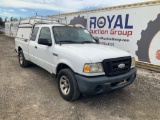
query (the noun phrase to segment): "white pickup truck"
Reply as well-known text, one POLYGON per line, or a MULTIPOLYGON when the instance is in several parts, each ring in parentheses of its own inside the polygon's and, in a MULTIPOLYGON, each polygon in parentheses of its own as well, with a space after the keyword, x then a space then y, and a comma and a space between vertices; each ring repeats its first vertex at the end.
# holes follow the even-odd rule
POLYGON ((57 78, 59 92, 64 99, 69 101, 77 99, 81 94, 87 94, 91 95, 100 94, 119 89, 124 87, 130 84, 135 80, 136 76, 135 60, 128 52, 109 46, 99 44, 97 39, 94 39, 90 33, 86 29, 78 27, 65 25, 59 23, 35 24, 34 25, 25 23, 19 25, 18 31, 15 40, 15 48, 18 53, 19 58, 19 62, 22 67, 27 67, 29 64, 31 62, 43 68, 52 74, 55 74, 57 78))

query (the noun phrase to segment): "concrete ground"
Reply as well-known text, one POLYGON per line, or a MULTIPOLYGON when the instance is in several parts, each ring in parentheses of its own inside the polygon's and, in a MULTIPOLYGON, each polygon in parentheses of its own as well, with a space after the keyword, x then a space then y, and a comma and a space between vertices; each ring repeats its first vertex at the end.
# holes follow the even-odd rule
POLYGON ((160 73, 155 72, 138 68, 138 73, 136 81, 131 85, 121 90, 110 93, 103 95, 96 96, 90 97, 83 97, 73 102, 68 102, 61 98, 57 88, 57 84, 54 77, 50 75, 47 71, 35 65, 31 66, 27 68, 21 68, 18 62, 17 54, 14 49, 14 40, 10 38, 1 35, 0 38, 0 119, 3 120, 160 120, 160 73))

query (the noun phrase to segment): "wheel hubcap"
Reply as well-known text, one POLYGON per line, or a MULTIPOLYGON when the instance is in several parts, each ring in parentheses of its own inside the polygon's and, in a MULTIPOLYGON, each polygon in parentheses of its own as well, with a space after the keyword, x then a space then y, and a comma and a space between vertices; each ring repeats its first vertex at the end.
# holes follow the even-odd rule
POLYGON ((68 78, 66 76, 62 76, 60 79, 60 88, 62 92, 64 95, 68 95, 70 91, 70 84, 68 78))
POLYGON ((21 66, 23 63, 23 59, 22 54, 19 55, 20 62, 21 66))

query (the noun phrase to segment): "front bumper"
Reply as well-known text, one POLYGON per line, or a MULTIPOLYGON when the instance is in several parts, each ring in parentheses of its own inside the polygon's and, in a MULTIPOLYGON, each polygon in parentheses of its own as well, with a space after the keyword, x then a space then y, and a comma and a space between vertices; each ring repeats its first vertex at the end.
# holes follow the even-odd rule
POLYGON ((78 85, 80 92, 85 94, 92 95, 104 93, 119 89, 124 87, 130 84, 135 80, 136 76, 136 72, 137 72, 136 68, 132 68, 130 71, 124 74, 116 76, 110 77, 104 76, 106 75, 102 76, 98 76, 90 77, 83 76, 76 74, 75 76, 77 80, 78 85))

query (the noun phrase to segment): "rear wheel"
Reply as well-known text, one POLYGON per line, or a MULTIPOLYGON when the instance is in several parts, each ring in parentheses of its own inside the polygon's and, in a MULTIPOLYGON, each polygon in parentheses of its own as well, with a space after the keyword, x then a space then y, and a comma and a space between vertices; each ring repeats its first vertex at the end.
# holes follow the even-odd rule
POLYGON ((63 69, 59 72, 58 77, 58 88, 61 95, 64 99, 68 101, 72 101, 76 99, 80 96, 80 94, 77 83, 74 73, 71 69, 67 68, 68 69, 63 69))
POLYGON ((22 50, 20 50, 19 53, 19 62, 21 67, 27 67, 29 64, 29 60, 28 62, 25 58, 22 50))

